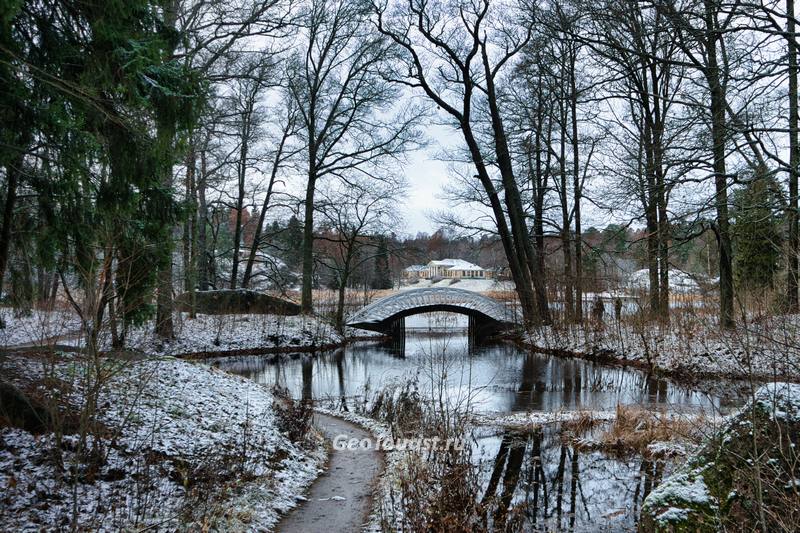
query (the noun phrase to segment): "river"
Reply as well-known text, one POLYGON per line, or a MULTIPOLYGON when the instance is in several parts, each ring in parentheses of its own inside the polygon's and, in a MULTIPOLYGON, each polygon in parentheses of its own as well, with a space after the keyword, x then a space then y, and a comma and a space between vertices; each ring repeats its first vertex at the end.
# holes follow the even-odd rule
MULTIPOLYGON (((690 414, 727 412, 738 403, 684 387, 668 380, 654 378, 634 369, 603 365, 585 360, 529 353, 509 343, 480 344, 471 342, 460 321, 442 323, 442 317, 422 317, 409 320, 404 346, 373 341, 358 341, 343 349, 315 356, 299 355, 288 357, 253 356, 217 359, 214 364, 263 384, 285 387, 294 398, 305 398, 352 410, 386 387, 414 381, 420 394, 487 416, 520 412, 575 410, 612 411, 620 404, 690 414)), ((498 454, 503 458, 500 487, 513 502, 527 501, 519 527, 524 530, 625 531, 634 529, 643 498, 675 465, 673 461, 648 459, 636 454, 610 454, 600 451, 584 452, 562 439, 556 427, 546 426, 542 431, 527 435, 489 427, 478 431, 474 454, 487 484, 498 464, 498 454)))

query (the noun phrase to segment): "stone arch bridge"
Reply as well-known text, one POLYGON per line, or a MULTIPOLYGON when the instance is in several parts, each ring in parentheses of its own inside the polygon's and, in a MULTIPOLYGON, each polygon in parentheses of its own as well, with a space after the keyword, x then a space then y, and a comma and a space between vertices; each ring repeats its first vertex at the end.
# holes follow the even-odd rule
POLYGON ((351 327, 391 334, 401 333, 405 329, 404 317, 418 314, 441 311, 458 313, 469 316, 470 335, 484 336, 498 333, 514 327, 516 323, 514 312, 501 302, 474 292, 450 287, 434 287, 408 290, 380 299, 361 309, 348 320, 347 325, 351 327))

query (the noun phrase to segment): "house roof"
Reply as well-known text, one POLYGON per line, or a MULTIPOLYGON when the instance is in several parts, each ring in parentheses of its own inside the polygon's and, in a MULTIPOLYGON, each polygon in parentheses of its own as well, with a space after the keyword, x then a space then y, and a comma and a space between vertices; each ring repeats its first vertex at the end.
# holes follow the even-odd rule
POLYGON ((410 272, 415 272, 422 271, 427 269, 426 265, 412 265, 408 267, 403 270, 410 272))
POLYGON ((448 258, 441 260, 434 260, 429 262, 428 266, 438 266, 447 267, 447 270, 459 270, 480 271, 484 270, 482 267, 461 259, 456 259, 448 258))
POLYGON ((453 271, 484 271, 485 269, 477 265, 468 263, 463 265, 457 265, 449 268, 446 270, 453 271))

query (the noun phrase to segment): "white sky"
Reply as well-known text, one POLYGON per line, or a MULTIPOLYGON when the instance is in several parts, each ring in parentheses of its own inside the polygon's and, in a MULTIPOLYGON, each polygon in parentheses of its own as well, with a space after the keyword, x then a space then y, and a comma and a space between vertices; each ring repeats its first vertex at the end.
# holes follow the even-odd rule
POLYGON ((448 149, 459 145, 461 141, 458 132, 452 128, 437 124, 429 124, 424 129, 429 145, 425 148, 408 155, 409 164, 403 169, 409 186, 407 204, 402 207, 406 212, 406 225, 401 231, 414 235, 418 232, 434 233, 438 226, 431 221, 429 215, 433 212, 443 210, 447 208, 446 202, 441 198, 442 186, 449 180, 449 172, 448 163, 437 158, 441 153, 446 153, 448 149))
MULTIPOLYGON (((448 201, 442 198, 442 188, 452 177, 451 163, 442 160, 442 156, 462 144, 461 133, 451 127, 439 124, 432 123, 423 128, 430 144, 425 148, 408 155, 409 164, 402 170, 408 182, 408 195, 405 205, 397 205, 402 212, 405 223, 403 227, 397 229, 397 233, 405 233, 413 236, 418 232, 434 233, 439 227, 429 217, 433 212, 449 210, 448 201)), ((611 222, 620 223, 627 221, 624 210, 613 215, 589 202, 582 203, 584 222, 583 227, 595 226, 601 228, 611 222)), ((590 195, 592 185, 590 179, 585 192, 590 195)), ((460 212, 467 219, 473 218, 466 213, 460 212)), ((555 196, 555 190, 550 193, 555 196)))

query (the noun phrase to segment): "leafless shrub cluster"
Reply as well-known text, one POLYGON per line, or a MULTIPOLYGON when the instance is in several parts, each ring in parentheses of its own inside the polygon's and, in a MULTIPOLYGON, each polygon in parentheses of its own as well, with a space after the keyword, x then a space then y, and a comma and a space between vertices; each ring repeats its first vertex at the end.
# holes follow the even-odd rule
POLYGON ((273 394, 275 398, 274 404, 277 425, 280 430, 287 435, 292 442, 306 448, 312 444, 311 437, 313 410, 313 405, 308 401, 292 399, 287 389, 279 387, 273 387, 273 394))

